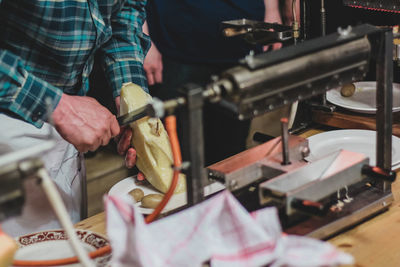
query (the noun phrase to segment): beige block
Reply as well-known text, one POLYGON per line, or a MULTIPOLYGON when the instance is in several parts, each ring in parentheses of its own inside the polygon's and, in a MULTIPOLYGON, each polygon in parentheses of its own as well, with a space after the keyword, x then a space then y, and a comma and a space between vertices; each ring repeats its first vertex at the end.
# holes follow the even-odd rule
POLYGON ((131 171, 125 167, 124 157, 119 155, 114 151, 106 147, 107 148, 100 149, 93 158, 86 159, 85 163, 86 167, 87 181, 88 207, 88 216, 91 216, 104 210, 103 201, 103 196, 109 191, 112 186, 121 180, 132 175, 131 171))
POLYGON ((131 175, 127 168, 122 168, 111 172, 107 174, 88 181, 87 187, 88 193, 88 216, 91 216, 103 211, 104 211, 103 196, 108 193, 112 186, 121 180, 131 175))
POLYGON ((254 118, 252 120, 246 144, 248 148, 254 147, 259 144, 253 141, 253 137, 254 133, 258 132, 266 134, 275 137, 279 136, 281 133, 281 128, 280 119, 284 117, 288 117, 290 110, 290 106, 285 106, 275 110, 259 116, 254 118))

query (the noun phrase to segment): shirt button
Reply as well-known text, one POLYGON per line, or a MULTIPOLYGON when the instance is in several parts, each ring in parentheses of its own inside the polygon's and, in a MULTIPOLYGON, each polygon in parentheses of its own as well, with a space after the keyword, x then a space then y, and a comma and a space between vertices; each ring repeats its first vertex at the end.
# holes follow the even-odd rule
POLYGON ((38 118, 43 114, 41 113, 43 112, 40 111, 36 112, 36 113, 32 115, 32 121, 36 122, 40 119, 38 118))

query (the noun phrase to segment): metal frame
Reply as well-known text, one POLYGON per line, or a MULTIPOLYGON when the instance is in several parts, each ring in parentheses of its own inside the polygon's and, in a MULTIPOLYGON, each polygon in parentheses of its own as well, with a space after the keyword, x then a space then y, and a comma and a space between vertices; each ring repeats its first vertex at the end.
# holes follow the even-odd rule
POLYGON ((393 35, 391 31, 384 31, 381 35, 381 41, 378 46, 377 61, 377 88, 376 92, 377 106, 376 122, 377 130, 377 143, 376 141, 377 149, 377 166, 385 170, 391 170, 392 132, 392 125, 393 79, 393 35))
MULTIPOLYGON (((394 174, 390 173, 391 163, 391 138, 392 82, 393 78, 392 67, 392 32, 367 25, 362 25, 335 35, 329 35, 321 39, 305 42, 295 47, 289 47, 268 55, 261 55, 247 60, 240 65, 227 71, 218 79, 204 88, 199 86, 190 84, 184 87, 184 92, 182 97, 164 102, 162 107, 169 112, 180 106, 181 118, 184 127, 183 156, 190 164, 190 168, 186 170, 187 182, 188 206, 194 205, 204 200, 203 189, 208 182, 204 167, 204 151, 202 111, 205 98, 228 106, 239 114, 249 111, 246 115, 252 117, 277 107, 281 104, 288 104, 301 98, 305 98, 323 93, 333 87, 352 81, 366 73, 368 64, 372 58, 377 60, 377 130, 377 166, 382 170, 388 172, 388 176, 362 173, 373 178, 376 185, 369 189, 358 193, 357 198, 349 208, 349 212, 333 218, 329 217, 317 221, 312 217, 295 227, 304 227, 309 230, 304 235, 320 231, 315 236, 321 237, 323 232, 331 234, 387 208, 392 200, 390 181, 394 181, 394 174), (276 72, 270 71, 286 65, 286 72, 279 74, 283 77, 288 74, 293 74, 290 79, 277 80, 276 72), (272 100, 276 102, 263 110, 258 110, 259 103, 272 100), (315 68, 316 72, 307 73, 308 80, 304 78, 304 71, 306 67, 315 68), (324 61, 307 60, 322 54, 324 61), (351 50, 342 48, 347 44, 351 44, 351 50), (333 61, 328 52, 333 52, 335 56, 333 61), (288 70, 292 63, 296 63, 294 69, 288 70)), ((269 161, 279 165, 264 164, 262 171, 253 170, 254 175, 239 181, 247 167, 242 164, 242 168, 235 166, 225 173, 222 165, 231 159, 215 164, 222 168, 209 171, 210 179, 223 180, 230 190, 237 191, 254 182, 260 182, 260 175, 264 177, 269 170, 278 169, 287 172, 301 167, 305 163, 301 160, 306 152, 301 146, 290 156, 299 155, 300 159, 293 160, 291 165, 282 165, 280 160, 269 161)), ((268 178, 274 178, 283 172, 273 170, 268 178)), ((262 163, 270 158, 261 153, 265 159, 256 158, 262 163)), ((282 157, 282 152, 273 155, 282 157)))
POLYGON ((206 180, 206 173, 204 169, 204 149, 203 126, 203 106, 204 102, 203 93, 203 88, 193 84, 188 84, 183 89, 183 93, 186 99, 186 104, 181 111, 180 117, 184 128, 184 139, 182 140, 183 152, 183 159, 190 163, 189 169, 185 171, 187 184, 187 197, 188 207, 199 203, 204 199, 204 187, 207 185, 206 180))

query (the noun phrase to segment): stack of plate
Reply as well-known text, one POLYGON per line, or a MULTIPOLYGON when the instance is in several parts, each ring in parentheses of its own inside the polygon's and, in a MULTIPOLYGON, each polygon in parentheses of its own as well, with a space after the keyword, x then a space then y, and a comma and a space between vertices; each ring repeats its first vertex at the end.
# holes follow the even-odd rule
MULTIPOLYGON (((16 240, 19 247, 14 258, 15 260, 32 261, 54 260, 63 259, 75 256, 75 254, 72 249, 67 238, 67 236, 63 229, 58 230, 49 230, 25 235, 17 238, 16 240)), ((86 230, 76 230, 78 238, 82 241, 82 245, 87 252, 91 252, 96 250, 109 244, 108 240, 100 234, 86 230)), ((93 259, 96 266, 109 266, 109 262, 111 258, 111 253, 108 253, 93 259)), ((69 267, 75 266, 78 267, 82 265, 77 263, 75 264, 68 264, 69 267)))
MULTIPOLYGON (((376 161, 376 131, 366 130, 335 130, 314 135, 308 138, 310 151, 310 155, 306 159, 307 161, 312 162, 334 152, 338 151, 342 149, 355 152, 362 153, 370 158, 370 165, 375 165, 376 161)), ((400 167, 400 138, 392 135, 392 169, 396 169, 400 167)))

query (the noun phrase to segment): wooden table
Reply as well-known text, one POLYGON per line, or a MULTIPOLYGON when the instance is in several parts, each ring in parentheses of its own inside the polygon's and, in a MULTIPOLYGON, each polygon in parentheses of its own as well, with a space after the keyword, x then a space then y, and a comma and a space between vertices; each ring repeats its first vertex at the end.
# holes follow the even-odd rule
MULTIPOLYGON (((376 114, 361 114, 353 113, 349 111, 344 111, 342 110, 334 112, 327 112, 319 110, 313 110, 312 115, 312 121, 320 124, 343 129, 359 129, 376 130, 376 114)), ((400 112, 393 113, 392 132, 393 135, 400 137, 400 112)))
MULTIPOLYGON (((395 200, 388 211, 376 216, 365 222, 327 241, 335 245, 340 249, 353 255, 356 262, 354 267, 369 267, 400 266, 400 177, 399 173, 396 182, 392 184, 392 189, 395 200)), ((105 217, 105 213, 100 213, 76 224, 76 228, 86 229, 106 235, 105 217)), ((301 136, 307 137, 317 133, 322 132, 322 130, 310 130, 301 136)))

